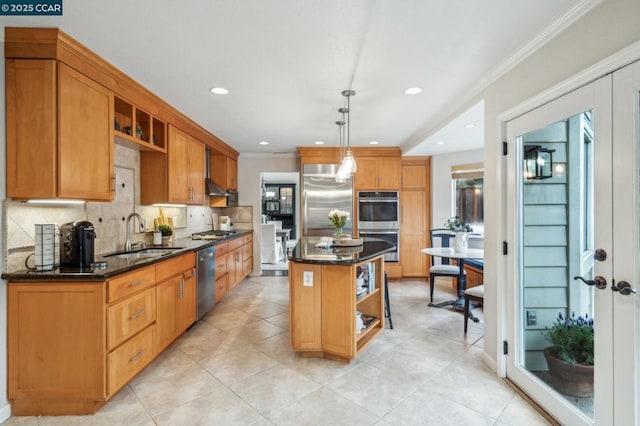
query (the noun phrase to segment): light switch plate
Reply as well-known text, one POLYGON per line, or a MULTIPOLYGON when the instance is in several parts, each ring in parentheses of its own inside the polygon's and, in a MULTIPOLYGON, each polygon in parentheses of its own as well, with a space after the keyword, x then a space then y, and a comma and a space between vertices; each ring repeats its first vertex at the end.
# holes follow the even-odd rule
POLYGON ((313 286, 313 271, 304 271, 303 274, 303 286, 313 286))

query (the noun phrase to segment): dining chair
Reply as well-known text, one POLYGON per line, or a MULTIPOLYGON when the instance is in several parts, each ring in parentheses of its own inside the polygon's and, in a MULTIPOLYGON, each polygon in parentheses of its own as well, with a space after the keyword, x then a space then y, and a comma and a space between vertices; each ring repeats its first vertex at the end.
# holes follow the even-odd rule
POLYGON ((470 302, 476 302, 483 303, 484 295, 484 285, 480 285, 467 289, 464 293, 465 297, 464 318, 464 332, 466 335, 467 331, 468 320, 470 316, 470 302))
MULTIPOLYGON (((450 259, 445 257, 431 256, 431 266, 429 270, 430 298, 430 302, 433 302, 433 296, 435 280, 436 277, 450 277, 456 280, 456 288, 459 287, 458 279, 460 274, 460 270, 459 266, 450 264, 450 259)), ((456 236, 453 232, 446 228, 430 229, 430 239, 431 247, 451 247, 451 240, 456 236)), ((463 270, 463 275, 467 272, 463 270)))

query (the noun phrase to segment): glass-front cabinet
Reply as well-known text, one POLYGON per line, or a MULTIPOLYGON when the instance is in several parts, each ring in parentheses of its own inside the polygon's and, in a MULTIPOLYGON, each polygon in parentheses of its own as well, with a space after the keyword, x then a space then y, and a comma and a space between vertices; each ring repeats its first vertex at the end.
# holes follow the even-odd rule
POLYGON ((282 228, 291 230, 289 236, 292 240, 296 238, 295 215, 295 194, 296 184, 270 183, 266 184, 262 199, 262 214, 267 216, 269 220, 278 221, 282 221, 282 228))

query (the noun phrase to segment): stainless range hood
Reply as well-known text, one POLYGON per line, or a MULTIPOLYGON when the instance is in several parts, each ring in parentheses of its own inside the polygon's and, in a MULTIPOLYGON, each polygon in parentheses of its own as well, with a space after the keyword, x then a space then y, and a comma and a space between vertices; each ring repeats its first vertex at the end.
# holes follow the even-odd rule
POLYGON ((205 155, 205 191, 208 196, 227 196, 229 195, 228 191, 224 189, 214 182, 210 177, 210 152, 207 148, 205 155))
POLYGON ((225 196, 229 195, 229 193, 223 189, 213 181, 209 178, 205 178, 205 190, 207 195, 210 196, 225 196))

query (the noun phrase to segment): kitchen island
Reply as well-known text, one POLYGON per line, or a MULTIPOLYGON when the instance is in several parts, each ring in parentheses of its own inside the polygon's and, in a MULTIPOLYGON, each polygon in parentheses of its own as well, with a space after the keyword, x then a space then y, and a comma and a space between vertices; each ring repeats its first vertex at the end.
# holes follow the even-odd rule
POLYGON ((394 250, 394 245, 379 239, 365 237, 362 245, 352 246, 330 246, 332 240, 325 237, 303 237, 289 255, 290 323, 292 348, 305 356, 327 357, 350 361, 357 357, 376 337, 384 328, 384 253, 394 250))

